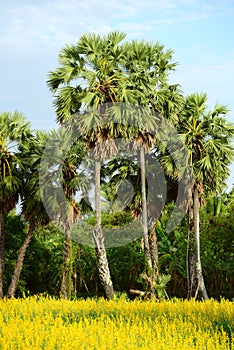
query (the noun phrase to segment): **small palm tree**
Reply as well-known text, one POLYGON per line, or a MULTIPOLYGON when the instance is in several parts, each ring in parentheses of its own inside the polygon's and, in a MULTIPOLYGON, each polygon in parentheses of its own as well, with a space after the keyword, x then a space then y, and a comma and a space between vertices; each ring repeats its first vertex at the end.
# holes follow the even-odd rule
POLYGON ((229 166, 233 158, 232 138, 234 134, 234 126, 226 120, 224 116, 228 113, 227 107, 222 105, 217 104, 212 111, 207 111, 207 95, 202 93, 188 95, 185 99, 179 123, 179 132, 188 150, 189 156, 189 164, 193 171, 193 179, 192 200, 189 207, 190 227, 188 242, 189 261, 188 266, 188 297, 196 297, 200 292, 202 299, 208 299, 208 297, 203 277, 200 253, 199 208, 202 204, 204 200, 204 194, 213 193, 219 193, 224 188, 226 180, 229 174, 229 166), (194 245, 191 246, 192 241, 194 245))
POLYGON ((78 189, 83 190, 82 185, 87 187, 87 184, 81 183, 81 172, 78 172, 78 168, 86 153, 82 142, 75 142, 67 154, 66 158, 63 165, 63 187, 64 193, 66 197, 69 201, 69 209, 68 214, 65 220, 61 219, 62 226, 65 234, 64 249, 64 255, 62 275, 62 279, 60 292, 62 297, 66 299, 71 297, 71 280, 72 258, 72 243, 71 236, 72 230, 77 221, 81 219, 81 211, 75 199, 75 195, 78 189))
POLYGON ((15 112, 13 113, 1 113, 0 116, 0 298, 3 298, 4 266, 4 249, 5 243, 4 222, 4 218, 7 213, 16 206, 19 198, 19 193, 22 186, 22 180, 21 171, 22 165, 19 156, 19 146, 28 140, 31 136, 30 124, 25 119, 22 114, 15 112))
MULTIPOLYGON (((40 174, 40 193, 42 196, 42 200, 51 219, 55 221, 62 229, 65 237, 64 242, 64 254, 61 285, 61 297, 66 299, 71 297, 71 276, 72 248, 71 234, 74 226, 81 217, 81 213, 75 199, 76 191, 82 189, 81 181, 82 177, 81 172, 78 172, 78 168, 86 153, 83 143, 78 141, 72 142, 72 138, 65 128, 61 128, 57 130, 53 130, 47 135, 47 139, 45 143, 45 150, 40 156, 40 163, 38 166, 40 174)), ((83 186, 86 181, 82 181, 83 186)))
POLYGON ((19 158, 22 166, 21 168, 22 180, 22 186, 20 190, 21 206, 21 211, 28 225, 28 230, 24 241, 18 252, 18 254, 11 280, 11 282, 8 288, 7 297, 10 298, 14 297, 18 284, 23 266, 24 258, 28 247, 35 231, 39 227, 48 224, 50 220, 45 209, 40 195, 39 186, 39 177, 38 168, 47 138, 47 133, 38 131, 35 136, 30 137, 30 142, 26 142, 20 146, 19 158))

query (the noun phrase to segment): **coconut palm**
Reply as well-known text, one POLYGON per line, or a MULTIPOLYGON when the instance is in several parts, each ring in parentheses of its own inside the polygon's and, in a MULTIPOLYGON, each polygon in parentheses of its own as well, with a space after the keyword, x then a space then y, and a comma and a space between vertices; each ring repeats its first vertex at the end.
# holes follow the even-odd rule
POLYGON ((186 96, 179 123, 179 131, 184 142, 188 150, 189 158, 189 164, 192 168, 193 172, 193 176, 192 199, 189 210, 190 224, 190 230, 188 240, 189 265, 188 274, 188 297, 196 297, 199 293, 203 299, 208 299, 203 277, 201 260, 200 255, 199 208, 204 201, 204 195, 211 193, 219 193, 224 188, 226 180, 229 174, 229 168, 233 155, 233 150, 231 142, 234 134, 234 126, 226 120, 225 116, 228 112, 227 106, 216 104, 212 111, 207 110, 207 95, 204 93, 196 93, 186 96), (193 246, 190 245, 193 241, 193 246))
POLYGON ((22 186, 21 163, 18 155, 19 147, 22 143, 26 142, 31 136, 30 125, 23 116, 23 115, 17 112, 12 113, 1 113, 0 116, 0 298, 3 298, 4 266, 4 246, 5 242, 4 225, 4 218, 7 213, 16 206, 19 198, 19 192, 22 186))

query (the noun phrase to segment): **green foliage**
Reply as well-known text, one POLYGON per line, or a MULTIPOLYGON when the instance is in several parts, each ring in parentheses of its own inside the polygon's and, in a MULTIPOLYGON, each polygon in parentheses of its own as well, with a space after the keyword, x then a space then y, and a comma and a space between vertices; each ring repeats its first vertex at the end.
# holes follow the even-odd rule
MULTIPOLYGON (((209 295, 217 299, 221 296, 231 299, 234 291, 233 271, 234 267, 233 246, 234 242, 233 213, 233 206, 226 205, 221 215, 216 216, 210 210, 210 199, 201 212, 201 255, 204 271, 204 275, 209 295)), ((56 227, 50 225, 42 229, 39 229, 33 238, 26 254, 24 265, 16 296, 43 293, 58 296, 59 292, 63 257, 63 246, 64 236, 56 227)), ((166 290, 170 297, 176 296, 184 299, 187 293, 186 276, 186 251, 187 229, 186 216, 180 225, 172 233, 167 233, 165 229, 166 223, 172 209, 170 207, 164 213, 161 222, 157 224, 157 232, 159 252, 159 267, 162 274, 171 275, 171 279, 168 283, 166 290)), ((122 246, 107 249, 108 259, 113 280, 116 291, 128 293, 129 289, 137 289, 144 290, 145 283, 140 276, 146 265, 144 254, 140 247, 140 238, 133 242, 122 246)), ((93 248, 73 241, 72 296, 83 297, 103 294, 103 290, 98 280, 95 252, 93 248)), ((9 285, 17 252, 24 240, 26 233, 25 221, 13 212, 5 219, 6 233, 6 268, 5 285, 9 285)), ((106 214, 106 225, 111 226, 111 217, 115 218, 114 225, 122 225, 124 220, 130 217, 126 213, 122 215, 106 214), (120 220, 118 224, 117 216, 120 220)))
MULTIPOLYGON (((63 236, 58 230, 52 226, 47 227, 36 231, 36 235, 32 239, 25 256, 23 268, 16 295, 16 297, 30 294, 41 293, 47 293, 53 295, 57 295, 60 281, 62 258, 62 248, 63 236)), ((18 249, 20 248, 25 238, 27 229, 27 225, 21 216, 12 213, 7 216, 5 222, 6 236, 5 259, 5 284, 7 290, 12 276, 13 269, 17 256, 18 249)))
POLYGON ((155 285, 155 289, 157 296, 160 300, 165 298, 165 291, 168 283, 171 279, 171 275, 166 275, 162 274, 160 277, 160 278, 155 285))
MULTIPOLYGON (((128 212, 122 211, 118 211, 120 212, 103 213, 102 216, 102 223, 103 227, 107 228, 111 228, 120 227, 133 221, 133 219, 130 213, 128 212)), ((93 226, 96 224, 96 220, 95 216, 92 216, 88 218, 87 217, 86 222, 89 224, 93 226)))
MULTIPOLYGON (((210 206, 213 201, 214 204, 217 200, 217 197, 210 198, 201 213, 201 220, 202 224, 201 228, 202 256, 204 267, 204 274, 212 297, 218 298, 222 296, 225 298, 231 298, 234 292, 234 277, 233 279, 234 264, 234 208, 233 204, 228 205, 226 198, 226 194, 223 198, 225 205, 225 210, 217 212, 210 212, 210 206)), ((222 201, 222 197, 218 197, 220 201, 222 201)))
MULTIPOLYGON (((26 235, 26 228, 25 222, 20 215, 16 215, 14 211, 11 211, 5 218, 5 232, 6 236, 5 249, 5 273, 4 278, 5 286, 6 290, 3 292, 7 292, 7 287, 10 283, 13 270, 15 262, 16 262, 17 254, 18 249, 20 248, 26 235)), ((18 288, 21 295, 26 291, 25 286, 25 280, 21 278, 18 288)))
POLYGON ((144 288, 144 284, 140 278, 139 279, 140 274, 144 269, 146 265, 144 253, 140 248, 140 238, 134 242, 121 246, 113 248, 107 250, 109 264, 113 279, 115 290, 122 292, 127 292, 132 289, 144 288))
MULTIPOLYGON (((171 213, 176 190, 175 180, 179 175, 172 156, 168 154, 166 143, 145 138, 144 131, 155 132, 157 121, 152 115, 146 120, 140 108, 134 115, 138 117, 139 129, 132 123, 132 109, 123 111, 116 105, 102 118, 94 112, 78 115, 84 106, 96 109, 108 102, 121 102, 144 106, 158 112, 172 123, 178 122, 178 132, 188 148, 190 164, 193 168, 194 182, 201 184, 200 190, 206 197, 208 191, 220 191, 229 173, 228 167, 233 158, 233 147, 230 142, 234 134, 234 127, 223 118, 228 112, 227 107, 217 104, 212 111, 207 110, 207 95, 202 93, 192 94, 183 99, 178 85, 167 85, 168 75, 177 66, 172 60, 173 50, 165 50, 163 44, 140 41, 123 42, 127 34, 116 31, 102 37, 93 33, 83 35, 75 45, 65 45, 59 55, 59 67, 48 74, 47 85, 53 91, 58 123, 63 124, 71 120, 76 121, 83 133, 83 140, 73 144, 62 165, 62 185, 67 198, 73 198, 77 189, 87 193, 89 186, 86 172, 79 172, 79 166, 86 155, 83 141, 91 149, 109 139, 113 149, 109 146, 103 151, 100 147, 95 150, 114 154, 117 146, 113 142, 115 137, 124 137, 133 140, 137 137, 141 142, 155 147, 154 151, 165 171, 169 193, 166 207, 161 218, 156 224, 159 253, 159 268, 162 279, 158 286, 159 290, 168 283, 169 294, 181 297, 186 296, 186 249, 188 225, 186 216, 178 227, 172 233, 167 233, 166 224, 171 213), (111 126, 106 126, 107 118, 112 120, 111 126), (166 277, 171 274, 171 281, 166 277)), ((62 160, 70 140, 67 129, 45 133, 38 131, 33 137, 28 124, 20 113, 0 113, 0 209, 4 214, 15 206, 21 194, 24 219, 12 213, 6 217, 6 244, 5 263, 6 267, 5 286, 9 284, 17 253, 26 235, 27 224, 24 220, 35 217, 38 225, 48 223, 48 218, 43 208, 40 195, 38 171, 44 147, 48 140, 52 139, 49 151, 51 165, 57 164, 56 159, 62 160)), ((229 298, 234 294, 234 262, 233 191, 232 200, 226 196, 219 196, 208 200, 201 213, 201 255, 207 287, 209 295, 217 298, 222 296, 229 298)), ((140 248, 141 229, 138 222, 133 220, 129 212, 106 206, 106 209, 114 212, 104 212, 102 216, 102 224, 109 239, 117 242, 120 246, 108 249, 108 257, 115 287, 120 292, 126 292, 131 288, 142 288, 143 282, 139 276, 146 266, 144 254, 140 248), (128 242, 134 236, 134 242, 128 242)), ((17 297, 24 294, 47 293, 53 295, 59 295, 60 280, 63 257, 64 236, 54 225, 50 224, 43 228, 38 228, 26 254, 24 267, 18 288, 17 297)), ((73 296, 98 294, 104 292, 98 282, 95 252, 91 247, 92 239, 91 231, 96 222, 95 216, 90 214, 86 199, 82 198, 80 207, 87 218, 78 225, 77 233, 82 231, 87 239, 88 246, 73 240, 73 259, 68 262, 73 284, 72 289, 73 296)), ((132 180, 134 194, 131 208, 138 217, 142 207, 140 170, 133 162, 116 158, 103 167, 103 193, 106 200, 112 203, 117 197, 117 193, 124 180, 132 180), (112 181, 105 181, 108 177, 112 177, 112 181)), ((54 208, 59 206, 55 191, 52 191, 50 205, 54 208)), ((48 175, 49 163, 42 168, 41 175, 48 175)), ((48 195, 48 187, 44 190, 48 195)))

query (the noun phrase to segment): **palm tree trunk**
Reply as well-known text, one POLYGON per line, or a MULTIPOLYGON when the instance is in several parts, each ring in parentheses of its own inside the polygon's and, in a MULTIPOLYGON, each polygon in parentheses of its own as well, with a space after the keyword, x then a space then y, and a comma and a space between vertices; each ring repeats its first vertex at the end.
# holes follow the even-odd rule
POLYGON ((190 204, 188 212, 188 227, 187 248, 186 264, 187 274, 187 287, 188 289, 187 293, 187 297, 189 300, 195 295, 196 289, 196 281, 195 283, 196 277, 196 267, 195 260, 194 239, 194 212, 192 207, 190 204))
POLYGON ((71 258, 71 232, 69 224, 67 224, 65 230, 64 253, 63 262, 62 273, 62 277, 60 290, 61 298, 66 299, 70 298, 71 294, 71 279, 69 282, 70 263, 69 265, 71 258))
POLYGON ((205 301, 209 299, 206 289, 203 276, 202 269, 200 254, 200 239, 199 218, 199 196, 198 189, 199 188, 195 187, 194 194, 194 246, 195 252, 196 266, 196 270, 197 288, 195 298, 198 292, 200 292, 202 297, 205 301))
POLYGON ((29 227, 27 235, 23 244, 19 250, 17 259, 16 263, 14 267, 14 270, 9 288, 8 287, 7 298, 11 298, 14 297, 18 284, 23 266, 24 259, 27 248, 29 245, 34 232, 36 226, 34 221, 30 221, 29 227))
POLYGON ((146 184, 145 175, 146 171, 145 166, 145 151, 143 145, 140 150, 140 160, 141 176, 141 180, 142 200, 142 226, 143 230, 144 250, 146 260, 151 270, 152 268, 152 262, 151 258, 149 242, 148 233, 148 227, 147 210, 146 189, 146 184))
POLYGON ((63 299, 71 299, 72 287, 74 286, 76 289, 75 285, 76 281, 74 279, 74 285, 72 280, 73 260, 72 243, 71 239, 71 235, 72 229, 77 222, 80 218, 80 211, 76 204, 75 199, 73 194, 70 207, 69 205, 69 209, 66 213, 67 217, 62 219, 60 224, 63 229, 65 235, 64 246, 63 262, 62 273, 62 277, 60 290, 60 294, 63 299))
POLYGON ((5 239, 4 222, 4 214, 2 210, 0 210, 0 298, 3 298, 3 293, 4 293, 3 289, 4 285, 4 255, 5 239))
POLYGON ((152 264, 152 276, 155 280, 155 278, 159 278, 158 258, 158 245, 156 229, 155 225, 151 227, 149 231, 149 242, 150 252, 152 264))
POLYGON ((97 160, 95 164, 95 194, 96 216, 96 225, 93 231, 93 237, 95 245, 95 249, 98 265, 98 272, 100 281, 104 289, 106 297, 109 301, 113 297, 114 293, 113 285, 111 277, 107 258, 104 241, 104 232, 101 223, 101 209, 100 186, 100 172, 101 166, 100 161, 97 160))

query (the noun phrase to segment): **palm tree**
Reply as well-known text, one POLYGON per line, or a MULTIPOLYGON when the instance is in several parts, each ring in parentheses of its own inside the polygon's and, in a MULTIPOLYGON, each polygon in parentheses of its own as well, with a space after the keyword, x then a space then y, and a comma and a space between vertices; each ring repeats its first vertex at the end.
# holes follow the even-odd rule
POLYGON ((44 151, 40 156, 40 164, 38 165, 40 176, 39 187, 42 200, 51 219, 57 223, 63 231, 65 236, 64 241, 64 254, 62 272, 61 287, 60 289, 61 297, 65 299, 70 298, 71 294, 71 279, 72 257, 72 247, 71 234, 74 227, 77 222, 81 217, 81 213, 75 199, 76 192, 81 189, 87 181, 82 179, 82 172, 78 170, 80 164, 86 154, 83 143, 78 141, 73 142, 71 135, 62 127, 57 130, 53 130, 48 134, 44 151))
POLYGON ((77 189, 81 190, 83 186, 87 187, 87 184, 81 183, 82 174, 77 170, 80 164, 86 153, 82 142, 75 142, 72 146, 67 155, 63 165, 63 189, 66 197, 69 201, 69 209, 68 214, 65 221, 62 217, 61 223, 65 234, 64 249, 64 254, 62 276, 61 287, 60 292, 62 297, 66 299, 71 297, 71 280, 72 258, 72 243, 71 236, 72 230, 77 221, 81 219, 81 212, 79 207, 75 200, 75 196, 77 189))
MULTIPOLYGON (((129 83, 127 77, 121 69, 121 64, 124 54, 123 48, 118 44, 127 36, 123 33, 117 32, 113 32, 103 38, 94 34, 87 34, 82 36, 76 45, 65 46, 59 56, 60 66, 56 71, 50 73, 47 83, 51 90, 56 93, 55 104, 58 122, 61 124, 69 120, 76 120, 76 113, 80 112, 80 108, 84 106, 93 109, 93 113, 84 115, 83 121, 83 135, 88 149, 91 150, 96 147, 96 155, 101 148, 101 157, 96 156, 95 177, 95 190, 96 226, 93 231, 93 236, 96 248, 96 253, 98 264, 99 277, 104 288, 107 299, 112 298, 114 292, 104 245, 104 236, 101 224, 100 185, 100 162, 106 156, 102 146, 105 141, 109 138, 108 131, 104 126, 100 124, 100 120, 103 116, 104 109, 102 108, 103 104, 110 102, 115 102, 121 100, 119 91, 128 91, 128 87, 129 83)), ((125 93, 123 98, 131 100, 135 93, 129 90, 129 94, 125 93)), ((112 143, 114 151, 116 148, 113 141, 112 143)))
MULTIPOLYGON (((97 223, 93 235, 96 246, 96 253, 99 260, 99 271, 101 280, 110 298, 113 290, 103 244, 104 238, 101 226, 100 195, 100 162, 110 156, 114 156, 118 150, 115 141, 115 137, 123 137, 129 140, 133 138, 139 130, 139 124, 144 128, 142 115, 139 110, 133 118, 132 110, 129 121, 126 113, 116 113, 118 107, 114 106, 111 114, 108 104, 125 103, 129 105, 133 104, 139 107, 144 107, 150 113, 150 107, 162 105, 165 93, 161 94, 160 90, 164 84, 164 91, 168 90, 165 86, 168 72, 175 67, 175 63, 171 63, 172 50, 164 51, 164 47, 157 43, 153 44, 135 41, 122 43, 126 36, 123 32, 112 32, 106 36, 102 37, 94 34, 86 34, 81 37, 76 45, 68 45, 63 48, 59 56, 60 66, 53 72, 49 73, 47 84, 55 94, 55 104, 58 123, 63 124, 69 120, 77 121, 82 131, 82 135, 90 152, 94 149, 96 164, 95 186, 96 190, 96 209, 97 223), (86 108, 86 113, 76 115, 86 108)), ((154 117, 150 116, 153 124, 154 117)))
POLYGON ((229 174, 229 168, 233 155, 233 149, 231 143, 232 138, 234 134, 234 126, 226 120, 224 116, 228 113, 227 106, 216 104, 212 111, 207 111, 207 95, 204 93, 195 93, 186 97, 179 122, 179 131, 184 142, 187 147, 189 156, 189 165, 192 167, 193 175, 192 200, 189 208, 190 228, 188 240, 188 298, 195 297, 200 293, 202 299, 208 299, 207 293, 203 277, 201 260, 200 255, 199 207, 204 201, 204 195, 211 193, 219 193, 224 188, 226 180, 229 174))
POLYGON ((4 218, 7 213, 16 206, 19 198, 19 192, 22 186, 21 167, 21 163, 18 154, 18 150, 20 145, 27 141, 27 139, 31 137, 30 125, 21 114, 17 112, 11 113, 0 113, 0 298, 3 298, 4 289, 4 249, 5 243, 4 222, 4 218))
POLYGON ((24 241, 18 252, 18 254, 11 280, 11 282, 8 288, 7 297, 10 298, 14 297, 18 284, 23 265, 25 255, 34 233, 37 228, 48 224, 50 220, 44 207, 39 191, 39 179, 38 168, 48 135, 41 131, 37 131, 36 136, 30 138, 30 142, 26 142, 20 146, 19 158, 22 166, 21 170, 22 174, 22 188, 20 189, 21 205, 21 212, 28 224, 28 230, 24 241))
POLYGON ((162 137, 161 132, 165 120, 175 123, 178 118, 178 113, 181 103, 181 94, 178 85, 169 85, 167 81, 170 73, 175 69, 176 63, 172 62, 172 50, 164 50, 164 46, 158 43, 152 44, 145 43, 144 41, 140 42, 133 41, 131 44, 131 50, 128 51, 130 76, 135 84, 135 89, 140 89, 140 104, 146 108, 150 107, 150 114, 144 118, 143 125, 137 129, 134 139, 135 146, 140 148, 141 189, 141 204, 135 212, 138 217, 140 208, 143 231, 143 247, 150 274, 146 280, 152 282, 149 288, 152 291, 156 279, 160 280, 158 265, 158 258, 157 239, 155 226, 160 204, 157 208, 150 201, 146 194, 146 175, 145 156, 151 149, 156 147, 162 137))
MULTIPOLYGON (((15 297, 14 296, 18 286, 18 284, 23 266, 26 251, 30 243, 34 233, 37 228, 45 225, 50 221, 45 211, 43 204, 39 202, 34 199, 28 197, 27 199, 24 199, 24 204, 25 208, 23 210, 25 219, 28 221, 28 229, 27 234, 23 243, 18 252, 16 263, 15 263, 13 272, 6 296, 9 298, 15 297)), ((32 192, 29 193, 32 195, 32 192)))

